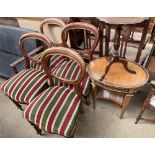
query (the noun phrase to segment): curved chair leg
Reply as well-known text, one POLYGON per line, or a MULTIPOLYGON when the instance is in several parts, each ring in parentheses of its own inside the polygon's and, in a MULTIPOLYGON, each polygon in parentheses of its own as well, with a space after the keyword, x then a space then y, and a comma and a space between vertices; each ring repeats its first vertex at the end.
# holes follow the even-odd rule
POLYGON ((43 135, 42 132, 42 130, 37 127, 39 126, 37 126, 31 122, 30 123, 34 128, 36 130, 37 134, 42 135, 43 135))
POLYGON ((90 105, 90 102, 88 98, 89 98, 88 95, 87 96, 83 96, 84 100, 85 98, 85 103, 88 105, 90 105))
POLYGON ((75 135, 77 128, 79 118, 79 114, 78 117, 76 125, 73 132, 70 137, 71 138, 75 138, 75 135))
POLYGON ((147 102, 145 101, 141 110, 138 116, 137 116, 135 124, 139 123, 138 122, 141 118, 143 114, 147 107, 147 102))
POLYGON ((82 113, 83 115, 84 111, 83 104, 81 101, 80 108, 80 113, 82 113))
POLYGON ((22 111, 23 111, 23 109, 21 105, 9 97, 12 102, 16 105, 16 107, 22 111))

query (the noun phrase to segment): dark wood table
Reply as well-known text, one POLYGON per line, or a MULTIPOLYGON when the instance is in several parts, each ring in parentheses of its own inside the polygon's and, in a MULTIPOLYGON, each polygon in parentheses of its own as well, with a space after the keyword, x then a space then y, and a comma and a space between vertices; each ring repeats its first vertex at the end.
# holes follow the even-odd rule
MULTIPOLYGON (((103 30, 105 27, 105 52, 104 56, 108 56, 109 50, 110 35, 110 31, 111 27, 116 28, 117 31, 120 27, 125 26, 133 28, 137 27, 142 28, 142 36, 140 42, 139 48, 138 49, 138 53, 135 62, 138 62, 143 48, 144 46, 145 41, 147 32, 149 27, 150 19, 151 18, 145 17, 97 17, 97 18, 99 21, 100 40, 100 47, 99 45, 100 55, 102 58, 103 54, 103 30)), ((118 39, 117 41, 119 41, 118 39)))
POLYGON ((88 64, 87 69, 87 70, 92 81, 93 95, 93 106, 95 110, 96 104, 96 97, 98 98, 102 98, 110 100, 117 104, 121 107, 121 111, 120 118, 122 118, 125 111, 130 100, 134 95, 136 92, 140 91, 147 82, 149 78, 149 75, 146 69, 134 62, 128 61, 128 67, 136 72, 136 74, 129 73, 129 72, 125 70, 122 64, 118 62, 113 64, 112 65, 109 71, 103 80, 101 82, 100 78, 105 71, 107 64, 108 66, 109 61, 104 57, 105 58, 101 58, 95 59, 88 64), (97 95, 96 93, 97 86, 98 86, 103 89, 101 89, 97 95))

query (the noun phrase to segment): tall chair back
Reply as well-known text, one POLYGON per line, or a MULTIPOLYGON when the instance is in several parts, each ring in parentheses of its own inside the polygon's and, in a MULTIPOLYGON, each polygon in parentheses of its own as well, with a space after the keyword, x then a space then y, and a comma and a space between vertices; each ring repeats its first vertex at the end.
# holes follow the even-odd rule
POLYGON ((85 73, 86 69, 84 61, 79 54, 75 51, 71 49, 63 47, 54 47, 50 48, 44 51, 44 52, 41 59, 42 64, 45 71, 48 76, 50 82, 50 86, 54 85, 53 84, 53 80, 54 78, 61 81, 61 82, 73 85, 78 94, 81 95, 80 92, 80 85, 85 73), (63 78, 62 76, 60 77, 52 72, 50 71, 49 62, 50 57, 54 56, 55 55, 60 55, 69 59, 69 61, 75 61, 80 69, 80 71, 79 76, 75 79, 71 79, 63 78))
POLYGON ((63 28, 64 28, 66 24, 60 19, 56 18, 48 18, 44 20, 43 20, 40 25, 40 32, 46 35, 52 42, 54 46, 60 46, 62 45, 61 36, 61 32, 63 28))
POLYGON ((72 49, 73 48, 84 58, 89 60, 90 62, 92 59, 93 53, 99 41, 99 32, 97 28, 93 25, 88 23, 80 22, 73 22, 75 23, 71 23, 67 25, 66 25, 62 32, 61 36, 62 38, 63 46, 68 47, 70 47, 67 43, 67 40, 68 36, 73 36, 69 38, 71 39, 71 38, 77 37, 76 33, 74 33, 82 30, 83 32, 83 43, 79 45, 77 44, 79 43, 75 43, 76 47, 71 46, 72 49), (92 41, 93 39, 93 43, 92 41))
POLYGON ((25 49, 24 44, 24 43, 29 40, 38 40, 42 43, 44 50, 47 48, 51 47, 52 45, 51 41, 44 35, 39 33, 33 32, 31 33, 27 33, 21 36, 20 41, 19 39, 19 44, 21 51, 21 52, 25 59, 25 63, 26 69, 30 68, 30 61, 31 61, 37 64, 41 64, 40 57, 37 57, 37 58, 33 56, 36 54, 34 49, 34 53, 31 52, 29 55, 25 49))

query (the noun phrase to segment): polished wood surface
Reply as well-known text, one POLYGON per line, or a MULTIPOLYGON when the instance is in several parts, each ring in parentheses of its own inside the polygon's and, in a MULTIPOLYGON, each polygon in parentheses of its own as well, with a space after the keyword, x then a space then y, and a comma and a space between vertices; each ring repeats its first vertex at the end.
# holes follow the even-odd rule
POLYGON ((122 63, 117 62, 112 64, 111 67, 103 80, 101 82, 100 77, 104 74, 107 64, 108 66, 108 57, 106 58, 101 58, 95 59, 88 64, 87 69, 89 75, 92 81, 92 85, 93 93, 92 91, 93 101, 93 107, 95 110, 96 104, 96 98, 103 98, 112 101, 117 104, 121 107, 121 111, 120 118, 122 118, 125 111, 131 99, 137 91, 140 91, 147 82, 149 78, 149 75, 146 69, 139 65, 134 62, 128 61, 128 67, 136 72, 136 74, 129 73, 129 72, 125 70, 122 63), (97 93, 97 89, 98 85, 100 87, 98 95, 97 93))
MULTIPOLYGON (((106 85, 108 85, 116 87, 128 88, 139 87, 143 85, 147 82, 149 76, 146 70, 141 66, 133 62, 129 61, 128 62, 128 67, 133 70, 136 71, 136 74, 132 74, 125 70, 122 64, 118 62, 113 64, 112 65, 109 71, 105 77, 101 82, 102 82, 106 85)), ((106 67, 108 64, 109 63, 107 59, 105 58, 98 58, 100 59, 96 59, 90 62, 87 69, 88 69, 89 73, 94 79, 98 81, 102 75, 105 71, 106 67)))

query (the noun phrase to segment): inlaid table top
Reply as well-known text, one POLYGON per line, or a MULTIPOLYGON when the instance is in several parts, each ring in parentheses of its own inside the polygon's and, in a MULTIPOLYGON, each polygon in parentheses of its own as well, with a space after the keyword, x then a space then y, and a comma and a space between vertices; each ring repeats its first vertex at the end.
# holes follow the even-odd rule
POLYGON ((111 24, 133 24, 140 23, 149 18, 147 17, 97 17, 97 19, 99 19, 101 21, 111 24))
POLYGON ((134 62, 128 61, 128 68, 132 70, 136 71, 136 74, 129 73, 129 72, 125 70, 122 64, 117 62, 117 63, 112 64, 109 71, 103 80, 104 81, 101 81, 99 80, 102 75, 104 74, 105 70, 106 67, 109 62, 108 61, 106 58, 100 58, 92 60, 87 67, 87 70, 91 78, 92 78, 98 82, 100 82, 107 86, 110 86, 122 88, 135 88, 143 86, 148 81, 149 77, 149 75, 146 69, 139 65, 134 62))

